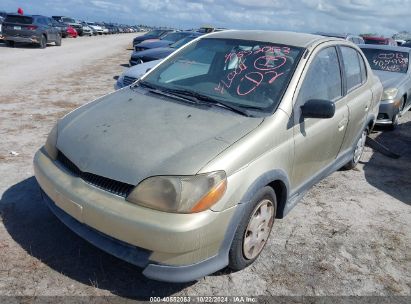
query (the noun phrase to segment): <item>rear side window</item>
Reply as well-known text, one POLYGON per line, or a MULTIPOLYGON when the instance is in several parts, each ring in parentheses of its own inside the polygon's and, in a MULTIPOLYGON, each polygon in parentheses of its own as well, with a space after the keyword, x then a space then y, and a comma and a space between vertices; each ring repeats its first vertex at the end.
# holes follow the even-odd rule
POLYGON ((13 23, 26 24, 32 24, 33 20, 32 17, 25 16, 9 15, 8 15, 5 20, 5 22, 13 23))
POLYGON ((357 51, 357 55, 359 59, 361 71, 361 78, 362 82, 360 83, 365 83, 367 79, 367 72, 365 63, 363 58, 357 51))
POLYGON ((41 17, 39 18, 37 18, 37 22, 40 24, 45 25, 47 25, 47 22, 45 18, 41 17))
POLYGON ((347 85, 347 90, 348 92, 361 85, 362 81, 362 74, 360 64, 360 59, 355 49, 348 47, 343 47, 342 45, 341 50, 342 56, 344 64, 344 68, 346 77, 347 85))
POLYGON ((342 92, 341 73, 337 53, 335 47, 328 47, 318 53, 312 62, 302 84, 298 98, 298 103, 303 104, 309 100, 316 99, 334 101, 342 96, 342 92))

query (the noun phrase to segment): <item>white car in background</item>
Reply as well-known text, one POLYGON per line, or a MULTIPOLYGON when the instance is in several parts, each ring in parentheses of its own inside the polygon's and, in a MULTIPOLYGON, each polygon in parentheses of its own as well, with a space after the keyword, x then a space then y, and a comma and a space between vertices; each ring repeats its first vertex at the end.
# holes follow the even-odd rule
POLYGON ((163 60, 164 59, 160 59, 158 60, 150 61, 145 63, 139 64, 129 68, 121 75, 120 76, 114 86, 114 89, 117 90, 132 84, 143 76, 147 71, 155 66, 163 60))
POLYGON ((93 33, 94 32, 97 34, 102 35, 104 31, 103 31, 102 27, 98 25, 93 22, 87 22, 88 26, 93 29, 93 33))

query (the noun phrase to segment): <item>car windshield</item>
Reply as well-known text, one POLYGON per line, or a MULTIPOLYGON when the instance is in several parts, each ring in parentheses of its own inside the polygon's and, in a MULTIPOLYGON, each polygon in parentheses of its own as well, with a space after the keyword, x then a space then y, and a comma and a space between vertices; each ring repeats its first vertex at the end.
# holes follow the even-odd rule
POLYGON ((60 19, 64 22, 71 23, 76 23, 76 21, 74 19, 66 17, 64 17, 60 19))
POLYGON ((160 35, 165 31, 161 30, 151 30, 153 31, 149 31, 149 32, 145 34, 148 36, 158 36, 160 35))
POLYGON ((5 20, 5 22, 13 23, 26 24, 31 24, 33 21, 32 17, 24 16, 12 15, 8 15, 5 20))
POLYGON ((203 38, 176 53, 144 78, 144 83, 155 87, 161 90, 196 93, 237 107, 247 108, 260 112, 270 113, 279 103, 298 62, 303 49, 296 47, 265 42, 231 39, 203 38))
POLYGON ((174 48, 177 49, 189 42, 193 40, 199 36, 188 36, 190 37, 186 37, 170 45, 170 48, 174 48))
POLYGON ((161 40, 165 40, 175 42, 187 36, 191 35, 191 33, 180 33, 176 32, 178 33, 170 33, 164 36, 161 40))
POLYGON ((379 70, 383 71, 403 73, 407 73, 409 64, 409 53, 405 52, 389 50, 377 49, 366 48, 362 48, 362 50, 368 60, 370 65, 373 70, 379 70))

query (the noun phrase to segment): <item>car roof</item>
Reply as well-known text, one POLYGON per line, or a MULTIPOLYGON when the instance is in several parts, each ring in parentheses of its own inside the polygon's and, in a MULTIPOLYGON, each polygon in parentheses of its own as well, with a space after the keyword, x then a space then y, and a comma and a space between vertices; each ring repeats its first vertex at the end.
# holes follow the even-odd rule
POLYGON ((289 45, 306 48, 315 43, 317 44, 321 42, 330 41, 343 41, 339 38, 327 37, 312 34, 283 31, 274 31, 252 30, 226 30, 228 31, 214 32, 206 35, 207 38, 214 38, 237 39, 248 40, 261 41, 280 44, 289 45))
POLYGON ((410 52, 411 50, 411 48, 407 47, 399 46, 386 45, 372 44, 360 44, 362 45, 358 45, 361 49, 365 49, 363 48, 370 49, 379 49, 393 51, 410 52))

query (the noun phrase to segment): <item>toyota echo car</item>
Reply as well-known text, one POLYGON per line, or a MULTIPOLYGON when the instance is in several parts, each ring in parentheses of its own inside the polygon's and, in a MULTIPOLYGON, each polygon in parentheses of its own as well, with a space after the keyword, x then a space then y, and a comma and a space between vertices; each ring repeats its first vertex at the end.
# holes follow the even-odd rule
POLYGON ((34 156, 35 176, 42 190, 42 195, 51 210, 62 222, 79 235, 101 249, 142 268, 147 278, 171 282, 185 282, 195 280, 227 266, 236 271, 245 268, 258 258, 269 238, 275 219, 284 217, 311 186, 341 167, 352 168, 359 162, 367 134, 373 127, 377 117, 382 87, 359 48, 351 42, 336 38, 288 32, 246 31, 224 31, 197 38, 173 53, 134 84, 91 102, 66 115, 52 129, 45 144, 34 156))

